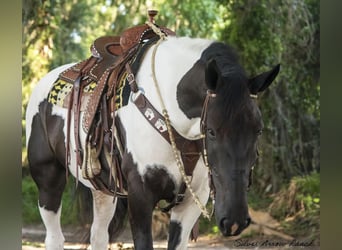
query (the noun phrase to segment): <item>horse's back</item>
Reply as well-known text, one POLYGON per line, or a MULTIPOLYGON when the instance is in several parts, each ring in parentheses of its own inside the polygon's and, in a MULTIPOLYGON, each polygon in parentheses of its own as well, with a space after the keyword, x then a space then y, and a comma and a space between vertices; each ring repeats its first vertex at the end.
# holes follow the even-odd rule
POLYGON ((37 83, 32 92, 30 97, 26 111, 26 145, 28 145, 28 141, 30 137, 31 133, 31 130, 32 120, 35 114, 39 113, 39 107, 40 103, 47 99, 48 94, 51 89, 53 84, 57 79, 60 73, 75 64, 76 63, 70 63, 58 67, 54 69, 49 72, 37 83))

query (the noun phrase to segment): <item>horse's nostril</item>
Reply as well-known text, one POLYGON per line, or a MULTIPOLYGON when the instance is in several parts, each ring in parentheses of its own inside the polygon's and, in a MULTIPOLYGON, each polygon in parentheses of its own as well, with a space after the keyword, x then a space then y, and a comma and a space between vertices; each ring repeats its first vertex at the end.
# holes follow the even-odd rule
POLYGON ((227 218, 223 218, 220 222, 220 229, 223 235, 226 236, 230 235, 229 220, 228 222, 227 218))
POLYGON ((224 217, 220 222, 220 228, 225 228, 225 224, 226 220, 224 217))
POLYGON ((247 217, 245 224, 245 227, 248 227, 250 225, 251 219, 250 217, 247 217))

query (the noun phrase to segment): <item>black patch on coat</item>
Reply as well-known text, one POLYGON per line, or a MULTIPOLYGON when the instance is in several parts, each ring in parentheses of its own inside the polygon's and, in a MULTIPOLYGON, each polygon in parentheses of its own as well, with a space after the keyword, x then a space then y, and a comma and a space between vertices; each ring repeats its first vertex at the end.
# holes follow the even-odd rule
POLYGON ((199 60, 193 66, 182 78, 180 82, 177 87, 177 99, 179 107, 183 112, 189 119, 197 117, 200 117, 205 96, 207 88, 205 81, 205 64, 199 60))
POLYGON ((169 202, 173 200, 175 196, 174 192, 175 190, 175 186, 173 181, 170 176, 166 171, 166 167, 162 166, 148 166, 143 178, 144 178, 144 184, 146 188, 147 188, 154 194, 157 201, 164 199, 169 202))
POLYGON ((152 232, 151 228, 152 224, 152 213, 158 201, 162 199, 172 200, 174 197, 174 189, 175 187, 172 179, 163 166, 147 166, 147 170, 143 176, 141 176, 133 159, 131 153, 125 152, 122 163, 122 169, 128 184, 128 202, 129 216, 134 243, 137 249, 153 249, 152 236, 152 232))
POLYGON ((65 159, 65 149, 63 131, 64 121, 60 116, 51 115, 52 105, 45 100, 39 105, 39 112, 33 116, 31 127, 31 133, 28 142, 28 158, 30 173, 39 190, 39 205, 50 211, 57 213, 58 209, 60 206, 62 194, 64 190, 66 182, 66 175, 64 163, 65 159))
POLYGON ((247 78, 243 69, 238 62, 238 57, 233 48, 223 43, 214 42, 206 48, 199 59, 187 73, 181 79, 177 87, 177 98, 179 107, 188 118, 200 117, 207 89, 211 89, 218 93, 218 99, 222 99, 223 107, 227 114, 232 113, 228 110, 236 110, 238 105, 239 107, 242 99, 244 102, 247 97, 245 89, 247 88, 247 78), (214 63, 215 65, 215 71, 213 72, 208 71, 208 67, 214 63), (217 82, 205 82, 209 79, 217 79, 217 82), (216 77, 208 77, 209 72, 211 74, 216 74, 216 77), (240 84, 242 82, 245 84, 240 84))

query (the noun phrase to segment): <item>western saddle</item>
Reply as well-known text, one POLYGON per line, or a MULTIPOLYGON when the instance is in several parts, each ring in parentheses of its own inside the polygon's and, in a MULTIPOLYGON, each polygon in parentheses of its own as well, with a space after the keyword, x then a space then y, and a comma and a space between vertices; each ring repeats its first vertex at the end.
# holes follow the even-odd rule
MULTIPOLYGON (((121 160, 121 154, 124 147, 122 138, 120 139, 120 129, 121 125, 119 119, 114 117, 115 107, 115 98, 118 83, 124 81, 132 81, 131 77, 137 72, 139 63, 144 53, 148 47, 157 41, 159 37, 147 23, 126 29, 120 36, 105 36, 97 38, 90 47, 91 55, 89 58, 74 65, 63 72, 59 75, 59 79, 67 82, 73 84, 70 96, 68 100, 68 123, 66 149, 66 163, 69 167, 70 155, 70 134, 71 118, 74 122, 74 132, 76 157, 77 165, 81 167, 82 171, 82 176, 90 181, 96 189, 99 189, 110 195, 125 195, 125 189, 120 166, 121 160), (96 86, 88 99, 82 98, 83 90, 88 84, 96 82, 96 86), (85 148, 81 147, 79 135, 80 124, 87 135, 85 148), (80 121, 80 116, 81 106, 86 107, 84 111, 83 121, 80 121), (87 103, 82 103, 87 99, 87 103)), ((158 27, 166 36, 175 36, 176 33, 165 27, 158 27)), ((154 10, 148 11, 149 18, 149 22, 155 24, 154 18, 158 12, 154 10)), ((131 91, 137 92, 137 88, 136 84, 130 84, 131 91)))

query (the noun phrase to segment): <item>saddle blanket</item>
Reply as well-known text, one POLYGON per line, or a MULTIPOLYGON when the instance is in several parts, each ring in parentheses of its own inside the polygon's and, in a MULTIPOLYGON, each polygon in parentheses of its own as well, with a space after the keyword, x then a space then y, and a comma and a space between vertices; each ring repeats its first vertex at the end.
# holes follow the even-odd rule
MULTIPOLYGON (((68 108, 71 96, 72 88, 73 88, 73 84, 65 81, 59 78, 54 82, 54 83, 48 95, 48 102, 54 105, 56 105, 64 108, 68 108)), ((129 97, 131 90, 127 78, 127 72, 124 72, 121 77, 116 88, 116 94, 115 98, 116 110, 128 104, 129 97)), ((85 111, 87 107, 87 104, 92 92, 93 92, 97 85, 97 82, 90 80, 92 81, 81 83, 85 85, 81 94, 81 104, 80 111, 85 111)))

